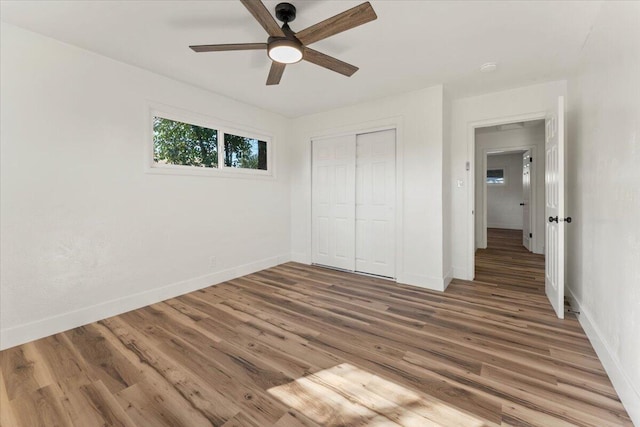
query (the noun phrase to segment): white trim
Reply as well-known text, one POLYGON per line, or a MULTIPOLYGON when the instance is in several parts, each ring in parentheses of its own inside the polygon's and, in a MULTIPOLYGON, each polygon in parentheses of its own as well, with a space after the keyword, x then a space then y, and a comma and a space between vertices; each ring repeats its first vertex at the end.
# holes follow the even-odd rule
POLYGON ((462 268, 454 266, 452 270, 453 272, 453 278, 461 278, 465 277, 467 272, 466 271, 464 268, 462 268))
POLYGON ((488 228, 508 229, 511 230, 522 230, 523 225, 522 224, 518 224, 498 223, 493 223, 489 224, 488 222, 487 227, 488 228))
POLYGON ((445 290, 448 285, 449 277, 443 278, 434 277, 423 275, 405 274, 396 278, 396 282, 403 284, 422 288, 441 292, 445 290))
POLYGON ((475 207, 475 129, 477 128, 519 122, 545 119, 546 111, 522 114, 513 116, 505 116, 484 120, 467 122, 467 158, 469 163, 468 180, 469 184, 467 188, 467 228, 468 232, 467 251, 466 274, 457 277, 462 277, 468 280, 473 280, 475 273, 475 217, 474 213, 475 207))
POLYGON ((145 291, 64 313, 17 326, 0 330, 0 350, 2 350, 90 323, 191 292, 284 263, 289 261, 290 255, 281 255, 256 261, 214 273, 193 278, 154 289, 145 291))
POLYGON ((443 282, 443 290, 447 290, 446 289, 452 281, 454 276, 454 271, 452 267, 445 276, 443 282))
POLYGON ((146 106, 147 110, 147 118, 145 122, 144 161, 144 169, 146 173, 165 175, 188 175, 193 176, 271 179, 275 177, 275 148, 274 139, 268 132, 243 125, 238 125, 210 116, 158 103, 148 102, 146 106), (153 122, 153 117, 161 117, 167 119, 195 125, 218 131, 218 168, 211 168, 154 163, 153 122), (228 167, 224 166, 224 139, 225 133, 267 142, 267 170, 263 170, 228 167))
POLYGON ((605 336, 601 331, 586 308, 582 306, 569 286, 564 287, 568 291, 566 295, 573 309, 580 312, 577 317, 582 327, 611 381, 624 407, 635 425, 640 426, 640 390, 637 390, 630 378, 624 370, 615 352, 612 347, 608 342, 605 336))
POLYGON ((292 262, 297 262, 303 264, 310 265, 312 264, 311 255, 307 253, 303 252, 292 252, 291 257, 292 258, 290 258, 292 262))

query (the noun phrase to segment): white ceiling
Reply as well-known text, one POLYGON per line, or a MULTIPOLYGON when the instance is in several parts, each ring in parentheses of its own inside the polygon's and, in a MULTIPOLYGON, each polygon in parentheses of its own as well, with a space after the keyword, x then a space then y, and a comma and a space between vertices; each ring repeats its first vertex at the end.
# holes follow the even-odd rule
MULTIPOLYGON (((315 49, 361 67, 351 79, 306 62, 287 66, 280 85, 267 87, 265 83, 270 64, 265 51, 194 53, 186 46, 193 44, 264 42, 268 36, 239 1, 53 1, 2 1, 0 15, 4 21, 145 69, 288 116, 294 117, 443 83, 455 98, 557 79, 565 78, 577 62, 578 56, 600 7, 600 1, 432 1, 370 0, 378 16, 377 20, 311 45, 315 49), (489 61, 498 63, 498 70, 492 73, 480 73, 479 66, 489 61)), ((298 8, 298 17, 290 26, 298 31, 362 2, 347 0, 290 0, 298 8)), ((279 0, 265 0, 266 7, 272 12, 279 0)))

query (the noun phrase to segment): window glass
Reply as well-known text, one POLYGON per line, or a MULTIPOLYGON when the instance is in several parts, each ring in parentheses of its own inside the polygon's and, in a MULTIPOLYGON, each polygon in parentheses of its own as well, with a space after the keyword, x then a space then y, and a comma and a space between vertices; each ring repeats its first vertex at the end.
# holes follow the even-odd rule
POLYGON ((160 164, 168 164, 212 168, 218 168, 218 134, 217 130, 154 116, 153 122, 154 162, 160 164))
POLYGON ((234 135, 225 132, 224 137, 224 164, 226 167, 250 169, 267 170, 267 145, 266 141, 234 135))
POLYGON ((487 175, 486 180, 487 184, 505 184, 504 169, 488 169, 487 171, 487 175))

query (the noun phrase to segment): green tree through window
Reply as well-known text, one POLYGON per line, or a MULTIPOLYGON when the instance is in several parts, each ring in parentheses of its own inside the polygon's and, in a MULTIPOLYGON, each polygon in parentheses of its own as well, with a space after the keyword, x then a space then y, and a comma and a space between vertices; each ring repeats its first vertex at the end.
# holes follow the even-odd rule
POLYGON ((225 166, 229 167, 251 169, 267 170, 267 143, 260 140, 224 133, 224 156, 225 166))
POLYGON ((154 162, 161 163, 190 166, 216 168, 218 167, 218 131, 216 130, 171 120, 155 116, 153 121, 154 133, 154 162))

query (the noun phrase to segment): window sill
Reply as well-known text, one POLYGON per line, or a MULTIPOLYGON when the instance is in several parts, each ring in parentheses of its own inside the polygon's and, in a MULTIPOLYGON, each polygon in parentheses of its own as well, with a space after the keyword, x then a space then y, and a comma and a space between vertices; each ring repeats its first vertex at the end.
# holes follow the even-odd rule
POLYGON ((225 168, 224 169, 174 165, 154 165, 145 167, 145 173, 159 175, 176 175, 221 178, 238 178, 268 180, 275 179, 274 175, 271 171, 225 168))

